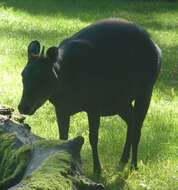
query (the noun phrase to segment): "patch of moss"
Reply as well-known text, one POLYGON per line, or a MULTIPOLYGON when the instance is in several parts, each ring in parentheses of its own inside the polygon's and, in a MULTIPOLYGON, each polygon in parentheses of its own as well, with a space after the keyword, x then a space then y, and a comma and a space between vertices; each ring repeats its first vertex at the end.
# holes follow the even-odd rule
POLYGON ((76 172, 76 160, 71 153, 70 149, 72 149, 71 142, 66 141, 52 140, 42 140, 36 141, 30 145, 24 145, 17 139, 15 135, 8 133, 0 134, 0 156, 1 154, 0 163, 0 168, 2 172, 0 174, 0 190, 5 190, 17 184, 14 189, 21 190, 73 190, 75 185, 79 189, 89 189, 88 181, 84 178, 80 176, 78 172, 76 172), (39 165, 33 166, 35 165, 38 158, 39 165), (41 158, 38 154, 42 154, 41 158), (27 176, 23 179, 22 178, 23 176, 27 176), (30 167, 31 171, 27 169, 30 167))
POLYGON ((24 145, 18 140, 14 134, 10 133, 0 133, 0 180, 0 188, 1 190, 6 189, 14 185, 20 181, 21 180, 24 173, 26 167, 30 159, 30 156, 32 148, 30 145, 24 145))
POLYGON ((41 140, 36 141, 33 143, 35 147, 36 146, 40 146, 42 148, 47 149, 50 148, 48 149, 53 148, 59 146, 67 142, 64 140, 51 140, 41 139, 43 140, 39 139, 41 140))
POLYGON ((71 190, 73 189, 73 185, 72 180, 68 178, 68 174, 72 174, 72 164, 73 160, 71 155, 65 151, 61 151, 50 156, 45 160, 44 160, 42 164, 39 168, 32 172, 30 176, 27 177, 21 182, 22 186, 15 189, 22 190, 59 190, 57 189, 64 190, 71 190))

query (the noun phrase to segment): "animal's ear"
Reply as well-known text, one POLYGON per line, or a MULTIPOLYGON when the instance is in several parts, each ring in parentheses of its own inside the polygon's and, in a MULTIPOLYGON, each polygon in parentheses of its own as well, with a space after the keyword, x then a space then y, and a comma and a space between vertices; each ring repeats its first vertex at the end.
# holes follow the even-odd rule
POLYGON ((46 55, 50 60, 52 62, 56 62, 57 61, 58 53, 58 48, 54 46, 52 47, 51 47, 47 50, 46 55))
POLYGON ((30 43, 28 46, 28 58, 29 60, 37 58, 40 56, 40 45, 39 41, 36 40, 31 42, 30 43))
POLYGON ((45 46, 42 47, 41 56, 42 58, 44 55, 45 47, 45 46))

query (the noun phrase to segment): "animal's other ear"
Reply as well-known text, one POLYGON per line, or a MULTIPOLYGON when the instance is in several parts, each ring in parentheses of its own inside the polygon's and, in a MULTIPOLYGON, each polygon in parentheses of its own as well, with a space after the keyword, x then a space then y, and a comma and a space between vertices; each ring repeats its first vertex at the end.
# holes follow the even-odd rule
POLYGON ((50 60, 52 62, 56 62, 57 61, 58 53, 58 48, 54 46, 52 47, 51 47, 47 50, 46 55, 50 60))
POLYGON ((28 46, 28 59, 31 60, 39 57, 40 55, 40 45, 39 41, 36 40, 31 42, 30 43, 28 46))

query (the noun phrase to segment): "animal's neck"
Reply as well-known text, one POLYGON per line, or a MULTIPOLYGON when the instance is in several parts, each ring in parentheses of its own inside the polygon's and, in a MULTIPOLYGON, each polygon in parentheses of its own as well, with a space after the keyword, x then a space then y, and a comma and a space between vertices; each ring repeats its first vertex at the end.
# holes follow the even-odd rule
POLYGON ((55 62, 52 67, 51 71, 52 73, 51 84, 52 90, 51 95, 48 99, 52 104, 53 102, 53 100, 56 93, 58 89, 59 79, 59 69, 60 67, 58 63, 56 62, 55 62))

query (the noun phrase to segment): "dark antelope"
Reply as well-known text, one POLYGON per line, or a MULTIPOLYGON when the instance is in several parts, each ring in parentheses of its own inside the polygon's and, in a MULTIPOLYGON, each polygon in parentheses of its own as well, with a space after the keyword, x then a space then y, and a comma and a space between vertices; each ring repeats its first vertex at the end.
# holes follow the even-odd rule
POLYGON ((55 107, 59 129, 60 139, 67 139, 68 135, 70 116, 76 113, 83 111, 87 112, 89 125, 89 138, 93 154, 94 168, 94 172, 100 172, 101 170, 97 147, 98 141, 98 132, 101 116, 109 116, 117 114, 125 121, 128 127, 126 140, 121 160, 121 164, 127 164, 131 150, 132 152, 131 166, 137 169, 137 151, 140 138, 142 125, 149 106, 153 88, 160 69, 161 59, 161 51, 157 45, 152 41, 147 33, 140 27, 130 22, 119 19, 109 19, 100 21, 85 28, 64 41, 57 47, 50 47, 44 56, 44 47, 40 54, 40 43, 37 41, 32 41, 28 47, 28 62, 22 73, 23 85, 23 93, 19 107, 19 111, 24 114, 32 115, 48 99, 55 107))

